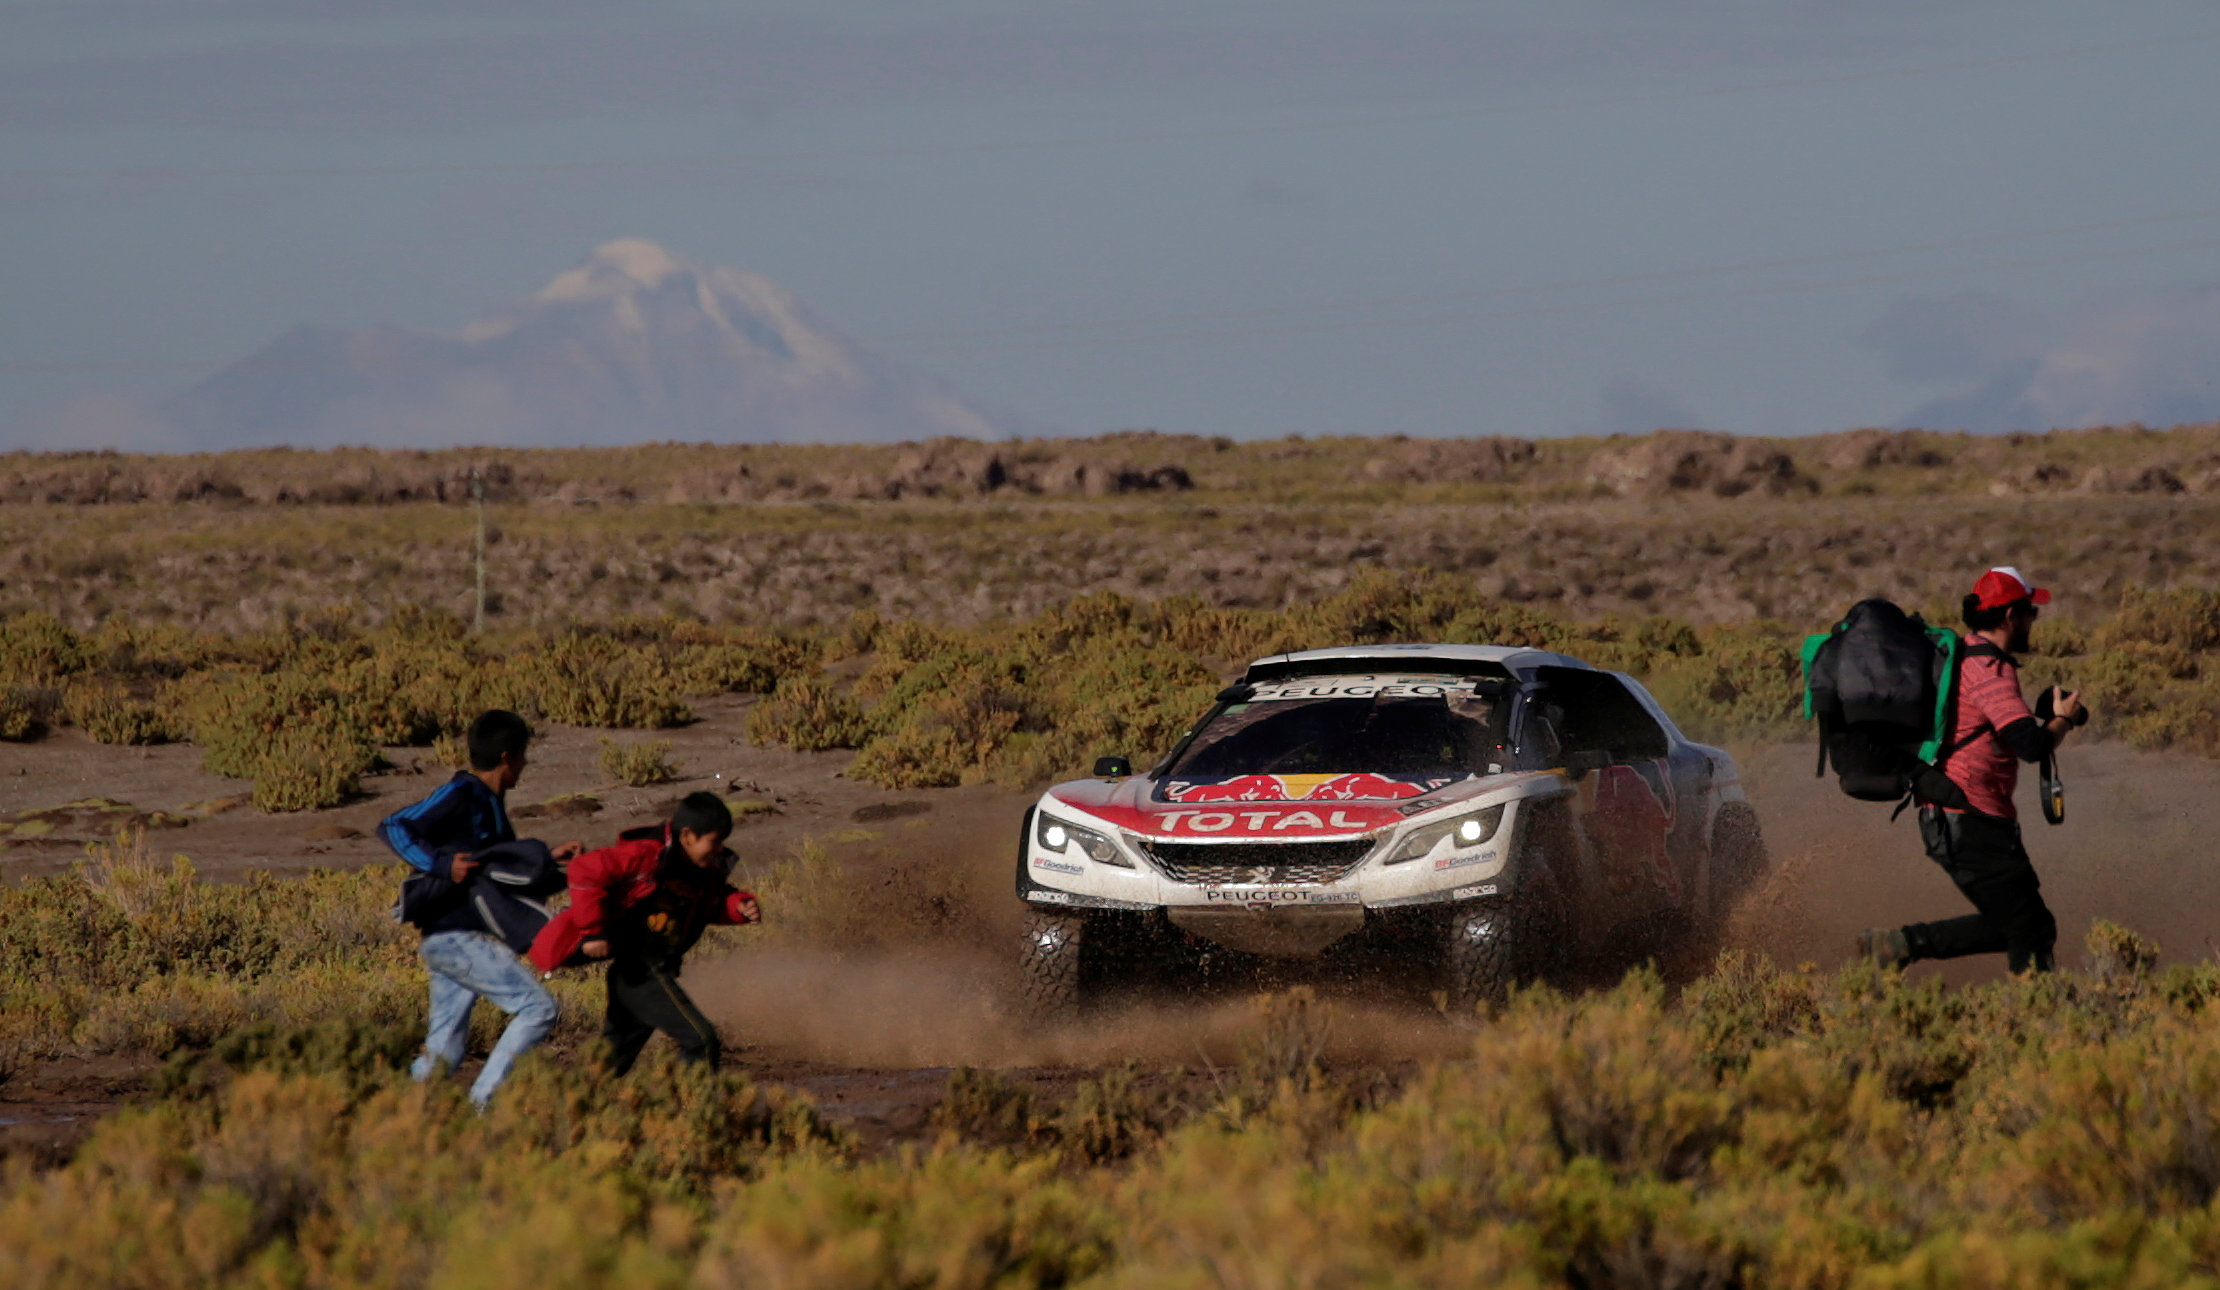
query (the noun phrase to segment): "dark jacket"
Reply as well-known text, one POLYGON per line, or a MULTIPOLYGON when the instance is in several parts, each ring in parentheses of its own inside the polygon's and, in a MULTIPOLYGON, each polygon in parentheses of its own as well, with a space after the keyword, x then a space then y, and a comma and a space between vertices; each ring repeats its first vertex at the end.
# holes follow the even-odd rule
POLYGON ((385 818, 378 827, 378 835, 399 857, 414 868, 446 878, 449 864, 457 853, 473 853, 516 838, 502 800, 473 773, 461 771, 422 800, 385 818))
POLYGON ((410 880, 417 892, 403 897, 411 911, 403 916, 427 936, 440 932, 489 930, 466 894, 467 888, 451 882, 450 865, 457 854, 475 854, 516 840, 501 798, 469 771, 460 772, 422 800, 387 817, 378 827, 379 837, 405 862, 424 875, 410 880))
POLYGON ((584 854, 571 861, 568 872, 569 905, 549 922, 532 947, 531 960, 544 972, 571 961, 584 941, 608 939, 614 959, 641 961, 673 971, 708 925, 751 922, 744 905, 754 897, 729 883, 730 851, 707 869, 687 859, 666 830, 638 830, 614 845, 584 854))

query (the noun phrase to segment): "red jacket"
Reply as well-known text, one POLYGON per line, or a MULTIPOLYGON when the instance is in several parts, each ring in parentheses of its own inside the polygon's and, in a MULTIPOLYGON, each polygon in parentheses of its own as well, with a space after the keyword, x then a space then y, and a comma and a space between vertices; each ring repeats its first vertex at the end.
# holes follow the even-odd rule
POLYGON ((567 873, 570 902, 537 936, 529 954, 533 964, 545 973, 574 960, 585 941, 612 940, 614 953, 649 951, 674 960, 689 949, 705 925, 755 922, 746 905, 755 897, 730 885, 719 869, 701 870, 676 852, 666 829, 659 835, 626 838, 611 846, 582 854, 570 862, 567 873))

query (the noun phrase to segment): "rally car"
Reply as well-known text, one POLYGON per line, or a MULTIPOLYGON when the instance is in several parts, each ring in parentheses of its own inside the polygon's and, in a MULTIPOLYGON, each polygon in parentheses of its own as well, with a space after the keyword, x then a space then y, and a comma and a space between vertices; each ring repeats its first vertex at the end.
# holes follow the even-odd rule
POLYGON ((1426 995, 1464 1010, 1569 963, 1629 966, 1706 936, 1766 864, 1757 822, 1728 753, 1689 741, 1636 680, 1551 651, 1500 646, 1384 645, 1306 651, 1258 659, 1154 768, 1137 776, 1123 757, 1104 757, 1092 778, 1052 787, 1027 814, 1018 858, 1017 893, 1029 908, 1021 951, 1026 1001, 1036 1013, 1069 1010, 1140 973, 1195 973, 1222 962, 1369 957, 1426 995))

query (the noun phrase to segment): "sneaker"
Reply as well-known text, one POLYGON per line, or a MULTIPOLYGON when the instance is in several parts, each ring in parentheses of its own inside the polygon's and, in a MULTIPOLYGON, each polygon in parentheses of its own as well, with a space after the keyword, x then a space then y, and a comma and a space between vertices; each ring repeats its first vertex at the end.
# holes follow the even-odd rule
POLYGON ((1869 961, 1884 969, 1901 968, 1909 964, 1912 958, 1906 936, 1901 928, 1867 929, 1859 933, 1857 940, 1857 954, 1860 959, 1869 961))

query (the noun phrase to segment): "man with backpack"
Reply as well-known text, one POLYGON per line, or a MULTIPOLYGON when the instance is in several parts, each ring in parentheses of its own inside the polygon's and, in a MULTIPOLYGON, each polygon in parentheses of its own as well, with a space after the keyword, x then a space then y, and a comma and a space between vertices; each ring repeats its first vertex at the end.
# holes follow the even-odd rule
POLYGON ((1889 968, 1915 961, 2004 952, 2013 974, 2051 971, 2057 929, 2023 842, 2013 798, 2021 763, 2046 759, 2068 732, 2088 719, 2077 692, 2053 690, 2045 718, 2031 711, 2020 690, 2017 655, 2032 649, 2031 629, 2051 593, 2033 586, 2013 567, 1986 570, 1962 603, 1966 631, 1960 645, 1944 740, 1933 762, 1942 782, 1927 774, 1911 781, 1926 853, 1946 872, 1978 912, 1958 918, 1862 932, 1859 938, 1860 955, 1889 968))

